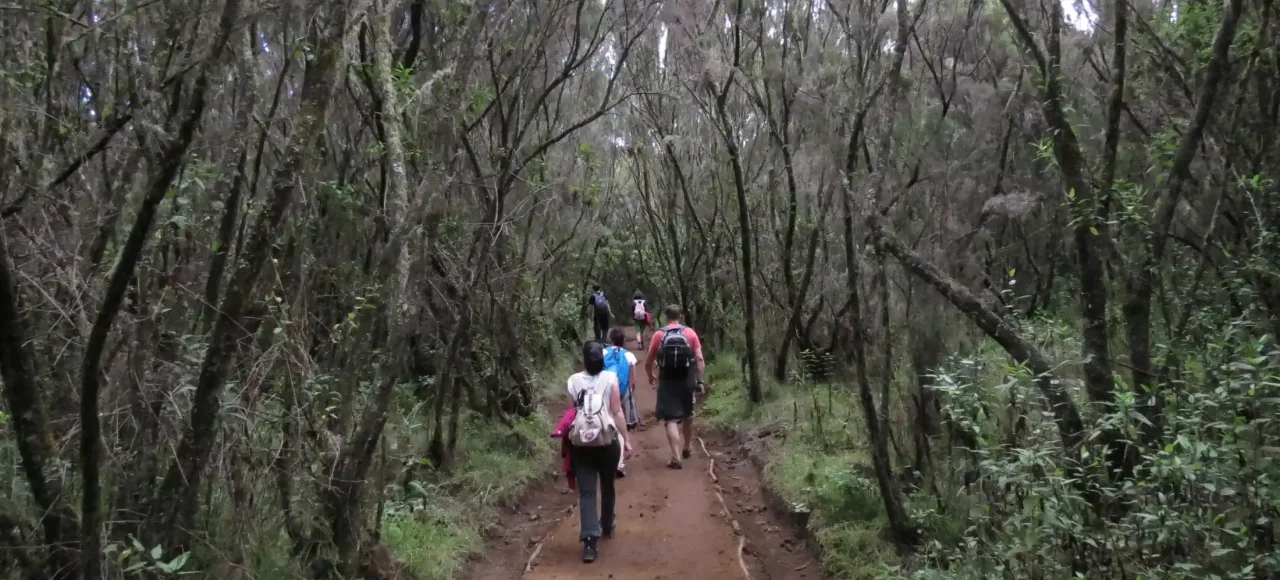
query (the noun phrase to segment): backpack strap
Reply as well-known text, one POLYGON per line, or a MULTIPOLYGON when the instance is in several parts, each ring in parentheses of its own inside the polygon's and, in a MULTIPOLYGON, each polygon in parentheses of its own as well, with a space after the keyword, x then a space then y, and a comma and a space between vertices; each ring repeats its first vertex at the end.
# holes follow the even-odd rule
MULTIPOLYGON (((600 408, 593 413, 608 415, 610 400, 609 396, 611 387, 606 382, 604 386, 600 387, 601 391, 600 408)), ((597 374, 596 381, 600 380, 600 376, 597 374)))
POLYGON ((592 410, 585 408, 588 398, 588 391, 596 389, 596 383, 599 379, 599 374, 591 378, 591 384, 582 386, 577 394, 575 402, 575 407, 578 412, 589 415, 595 413, 602 412, 608 405, 608 387, 604 386, 602 395, 603 405, 601 409, 593 412, 592 410))

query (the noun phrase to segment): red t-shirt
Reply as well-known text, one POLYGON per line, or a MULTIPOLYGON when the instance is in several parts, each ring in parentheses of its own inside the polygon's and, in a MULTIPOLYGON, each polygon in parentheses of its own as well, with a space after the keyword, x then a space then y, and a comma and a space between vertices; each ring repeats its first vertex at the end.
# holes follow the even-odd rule
MULTIPOLYGON (((661 338, 665 333, 665 331, 679 325, 672 325, 670 324, 654 333, 649 345, 648 354, 648 360, 655 360, 656 353, 660 346, 661 338)), ((690 345, 696 358, 701 359, 702 355, 700 340, 697 334, 692 328, 684 327, 683 333, 690 345)))

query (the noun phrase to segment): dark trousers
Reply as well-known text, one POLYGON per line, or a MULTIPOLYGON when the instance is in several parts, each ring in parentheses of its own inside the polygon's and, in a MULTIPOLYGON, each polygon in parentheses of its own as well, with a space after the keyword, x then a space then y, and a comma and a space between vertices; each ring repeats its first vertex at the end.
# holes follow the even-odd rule
POLYGON ((607 334, 609 330, 609 318, 607 312, 596 311, 594 314, 594 328, 595 338, 597 341, 604 342, 607 340, 607 334))
POLYGON ((618 464, 621 456, 621 445, 617 440, 609 447, 572 447, 571 456, 580 502, 580 539, 602 537, 602 527, 612 527, 614 523, 616 498, 615 489, 615 481, 618 464), (597 494, 599 496, 599 507, 597 508, 597 494))

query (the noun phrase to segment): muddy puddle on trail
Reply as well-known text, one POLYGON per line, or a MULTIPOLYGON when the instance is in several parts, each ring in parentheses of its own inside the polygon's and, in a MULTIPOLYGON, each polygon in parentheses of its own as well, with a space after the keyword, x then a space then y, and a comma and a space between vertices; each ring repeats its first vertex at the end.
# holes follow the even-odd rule
POLYGON ((711 433, 695 433, 693 458, 685 460, 683 470, 670 470, 665 465, 669 458, 663 429, 653 418, 655 390, 643 380, 643 354, 638 352, 640 379, 635 398, 644 418, 640 429, 633 434, 636 453, 627 463, 627 477, 617 482, 617 527, 613 538, 599 541, 599 559, 590 565, 582 563, 576 492, 569 492, 563 476, 534 488, 520 505, 508 511, 502 522, 490 529, 490 549, 470 563, 463 578, 474 580, 565 580, 598 579, 632 580, 733 579, 814 580, 822 578, 820 565, 785 515, 775 513, 762 494, 758 469, 725 438, 711 433))

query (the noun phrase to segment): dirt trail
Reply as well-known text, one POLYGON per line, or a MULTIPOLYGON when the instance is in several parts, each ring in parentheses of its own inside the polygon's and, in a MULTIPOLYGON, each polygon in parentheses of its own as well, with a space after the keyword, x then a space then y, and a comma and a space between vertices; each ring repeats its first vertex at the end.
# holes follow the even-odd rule
POLYGON ((775 517, 760 494, 759 475, 749 461, 737 456, 725 439, 695 430, 694 453, 681 470, 670 470, 664 465, 669 458, 663 427, 652 418, 656 395, 654 387, 645 383, 643 353, 636 351, 634 336, 628 342, 640 361, 636 396, 643 420, 634 437, 635 454, 627 463, 627 478, 618 481, 617 526, 613 539, 600 541, 599 558, 594 564, 582 563, 576 492, 569 492, 562 476, 532 492, 521 507, 511 511, 504 525, 493 529, 494 548, 471 565, 467 577, 477 580, 526 579, 530 580, 629 579, 645 580, 771 578, 804 579, 819 578, 819 566, 782 516, 775 517), (714 459, 715 482, 709 470, 714 459), (697 441, 700 435, 707 450, 697 441))

